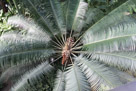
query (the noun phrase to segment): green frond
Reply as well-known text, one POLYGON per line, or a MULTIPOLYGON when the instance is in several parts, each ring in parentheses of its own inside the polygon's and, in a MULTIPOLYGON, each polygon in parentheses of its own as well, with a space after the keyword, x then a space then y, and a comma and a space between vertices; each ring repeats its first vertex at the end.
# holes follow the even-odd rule
POLYGON ((91 85, 92 89, 96 90, 101 89, 103 85, 109 88, 110 89, 115 87, 121 85, 121 83, 118 77, 108 68, 102 64, 101 64, 95 60, 88 60, 87 58, 80 56, 74 59, 76 60, 76 61, 82 70, 83 72, 86 76, 91 85))
POLYGON ((128 0, 113 10, 108 14, 106 15, 97 22, 92 26, 90 26, 90 28, 85 32, 84 37, 88 35, 88 34, 95 35, 95 33, 98 33, 99 31, 103 31, 108 28, 112 26, 116 25, 125 20, 127 19, 124 19, 130 15, 129 12, 129 7, 136 4, 135 0, 128 0))
MULTIPOLYGON (((63 91, 106 91, 126 83, 136 80, 136 78, 132 75, 126 72, 134 74, 136 73, 136 56, 135 52, 136 48, 136 17, 133 16, 132 11, 136 4, 136 0, 123 0, 119 2, 117 6, 113 6, 114 9, 104 9, 105 11, 102 10, 97 7, 93 8, 93 6, 88 7, 88 3, 86 3, 86 0, 16 0, 16 4, 18 9, 23 6, 30 14, 31 18, 26 18, 21 15, 12 16, 8 19, 8 23, 16 27, 22 28, 24 31, 14 31, 3 34, 0 37, 0 66, 4 70, 0 78, 0 83, 6 82, 9 80, 13 82, 13 86, 9 89, 12 91, 20 91, 37 90, 36 84, 40 85, 41 79, 44 84, 44 90, 63 91), (69 35, 74 39, 74 45, 68 45, 69 35), (65 59, 65 56, 68 61, 65 66, 60 64, 61 60, 65 59), (57 75, 55 81, 55 76, 57 69, 62 69, 64 71, 58 70, 57 75), (56 70, 54 72, 52 66, 55 66, 56 70), (51 59, 51 63, 48 62, 47 59, 51 59), (55 45, 51 44, 54 40, 55 45), (79 55, 85 52, 85 55, 79 55), (32 18, 35 20, 30 20, 32 18), (76 36, 80 36, 79 38, 76 36), (15 81, 19 79, 19 81, 15 81), (107 11, 110 10, 111 12, 107 11)), ((70 43, 73 44, 71 40, 70 39, 70 43)), ((108 8, 111 8, 109 4, 108 8)))
POLYGON ((135 55, 136 57, 135 51, 131 52, 133 51, 125 51, 127 52, 123 51, 122 52, 118 52, 104 53, 95 53, 91 55, 91 59, 95 59, 100 61, 101 62, 102 62, 111 66, 117 67, 121 70, 131 70, 132 72, 136 72, 136 59, 135 55))
POLYGON ((64 91, 65 89, 65 73, 60 70, 57 72, 57 77, 55 83, 55 85, 53 91, 64 91))
POLYGON ((6 66, 10 66, 20 64, 24 64, 33 62, 41 60, 44 60, 52 54, 54 53, 54 51, 48 47, 48 43, 46 42, 34 40, 30 38, 32 40, 28 40, 30 39, 24 36, 25 37, 21 37, 18 33, 18 35, 14 34, 9 34, 8 36, 8 33, 5 37, 5 35, 1 36, 0 41, 1 39, 0 46, 0 61, 1 59, 0 63, 2 67, 6 66))
POLYGON ((88 8, 88 4, 83 0, 73 0, 75 1, 71 0, 68 0, 68 1, 67 5, 68 3, 66 15, 66 20, 67 30, 73 30, 80 31, 82 29, 83 25, 86 12, 88 8))
POLYGON ((32 64, 19 65, 11 67, 10 67, 2 72, 2 73, 0 77, 0 83, 3 83, 9 80, 13 80, 11 81, 16 82, 19 77, 20 79, 20 75, 21 76, 26 72, 30 70, 35 67, 36 64, 39 65, 36 63, 35 65, 34 63, 32 64))
POLYGON ((128 48, 134 50, 135 42, 133 37, 135 36, 135 19, 131 17, 130 16, 129 11, 129 7, 135 5, 135 0, 129 0, 123 3, 123 4, 116 8, 107 15, 101 19, 93 25, 87 30, 83 36, 83 46, 84 50, 91 52, 108 52, 113 51, 124 50, 128 48))
POLYGON ((44 34, 40 34, 40 32, 38 33, 34 32, 36 33, 29 32, 24 34, 21 33, 23 32, 12 31, 10 32, 4 33, 4 34, 0 36, 0 41, 3 42, 12 43, 16 43, 17 45, 17 42, 23 43, 28 42, 33 43, 34 42, 41 43, 45 43, 45 45, 48 45, 49 44, 51 39, 49 39, 51 38, 47 36, 46 38, 46 34, 42 33, 44 34))
POLYGON ((79 4, 78 9, 75 16, 72 27, 72 30, 79 31, 81 31, 83 27, 85 18, 86 12, 88 8, 88 4, 85 2, 81 1, 79 4))
POLYGON ((36 37, 34 38, 39 37, 38 39, 46 40, 49 41, 50 39, 49 35, 47 34, 46 33, 44 29, 40 28, 38 24, 35 23, 32 19, 28 19, 20 15, 14 15, 16 16, 9 17, 8 20, 8 24, 12 25, 16 27, 23 28, 21 29, 27 30, 26 33, 27 31, 27 36, 32 37, 36 37))
POLYGON ((66 32, 66 27, 65 20, 62 7, 61 8, 61 3, 57 0, 49 0, 51 5, 54 16, 59 29, 62 33, 63 34, 67 33, 66 32))
POLYGON ((63 0, 65 1, 61 2, 61 5, 63 12, 65 22, 66 24, 66 14, 68 6, 68 1, 70 0, 63 0))
POLYGON ((68 91, 90 91, 91 89, 89 83, 88 83, 86 78, 83 73, 82 73, 80 69, 75 62, 74 64, 69 67, 68 70, 67 72, 66 70, 65 80, 66 78, 66 83, 65 90, 68 91))
POLYGON ((115 68, 110 67, 112 68, 111 69, 119 78, 123 84, 130 83, 128 82, 136 81, 136 78, 132 75, 126 72, 121 71, 115 68))
MULTIPOLYGON (((86 17, 84 26, 85 30, 89 29, 92 25, 93 27, 93 23, 95 27, 95 23, 99 22, 99 19, 101 22, 101 18, 103 18, 113 10, 117 8, 125 2, 128 0, 124 0, 118 1, 113 0, 114 4, 110 5, 106 5, 105 9, 104 7, 103 9, 103 5, 99 7, 98 7, 91 5, 88 10, 86 14, 86 17)), ((95 1, 92 1, 92 3, 93 5, 95 1)), ((107 26, 105 27, 101 27, 103 28, 107 28, 107 26)), ((111 25, 111 26, 115 24, 114 23, 112 24, 111 25)), ((128 19, 124 19, 127 20, 128 22, 128 19)), ((130 7, 131 9, 131 4, 130 7)), ((128 13, 129 15, 129 10, 128 13)))
POLYGON ((90 8, 86 11, 88 12, 86 13, 83 27, 86 29, 87 29, 92 25, 96 23, 94 22, 98 22, 96 21, 100 20, 100 17, 101 19, 104 15, 104 14, 100 9, 94 8, 90 8))
POLYGON ((89 35, 89 34, 85 36, 83 41, 84 43, 83 47, 85 51, 86 50, 92 52, 108 52, 122 50, 128 49, 128 48, 132 50, 135 50, 135 39, 136 33, 135 29, 136 27, 136 23, 126 23, 124 24, 120 24, 116 26, 112 27, 107 30, 103 31, 103 33, 101 32, 99 32, 93 35, 89 35))
POLYGON ((37 0, 39 1, 35 0, 16 0, 20 3, 23 3, 24 5, 24 7, 28 8, 32 14, 32 15, 36 22, 38 22, 38 24, 42 26, 50 35, 54 35, 60 32, 60 31, 64 32, 62 31, 65 31, 65 24, 63 19, 64 15, 63 17, 63 12, 60 10, 62 9, 59 4, 59 1, 55 0, 56 1, 46 0, 37 0), (61 30, 58 30, 60 29, 61 27, 61 30))
POLYGON ((37 67, 30 71, 26 73, 22 76, 21 80, 16 83, 11 89, 11 91, 25 91, 25 90, 29 84, 34 84, 37 80, 38 82, 38 79, 42 78, 43 74, 47 74, 54 68, 47 62, 45 62, 41 64, 37 66, 37 67))

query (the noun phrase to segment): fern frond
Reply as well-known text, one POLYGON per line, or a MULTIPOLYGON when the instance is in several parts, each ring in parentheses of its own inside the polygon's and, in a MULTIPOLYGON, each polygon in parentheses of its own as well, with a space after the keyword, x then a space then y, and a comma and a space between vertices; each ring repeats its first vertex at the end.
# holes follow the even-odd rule
POLYGON ((45 62, 39 65, 35 68, 29 72, 28 72, 24 75, 23 75, 21 80, 16 83, 11 89, 11 91, 24 91, 26 89, 27 85, 32 84, 36 82, 38 78, 40 78, 44 75, 42 74, 47 74, 54 68, 47 62, 45 62))
POLYGON ((0 61, 1 59, 0 63, 2 67, 7 65, 11 66, 17 64, 15 65, 19 64, 23 64, 35 61, 43 60, 48 57, 53 53, 54 53, 54 51, 48 47, 48 43, 44 41, 45 42, 41 41, 38 41, 30 38, 30 39, 24 36, 22 38, 22 35, 16 34, 9 34, 11 33, 3 35, 2 35, 0 39, 1 40, 0 45, 0 61))
POLYGON ((103 33, 101 32, 99 32, 93 35, 89 35, 88 33, 88 37, 86 34, 84 41, 83 39, 84 43, 83 48, 85 48, 85 50, 92 52, 109 52, 121 50, 125 50, 129 48, 129 49, 134 50, 135 50, 135 39, 136 33, 135 29, 136 27, 136 23, 127 23, 125 24, 120 24, 111 28, 110 28, 107 30, 103 31, 103 33))
MULTIPOLYGON (((55 16, 54 17, 54 12, 55 14, 60 11, 62 9, 57 4, 59 3, 55 4, 57 8, 55 8, 56 10, 59 9, 60 9, 60 10, 56 11, 53 11, 54 8, 50 5, 53 4, 50 0, 43 0, 45 1, 41 0, 40 1, 34 0, 24 0, 26 1, 22 0, 16 0, 20 3, 23 3, 24 5, 24 7, 28 8, 33 15, 33 17, 37 23, 47 31, 49 31, 47 32, 51 35, 49 36, 54 35, 60 32, 60 29, 59 31, 60 25, 60 20, 58 23, 58 20, 56 20, 56 17, 58 18, 58 16, 59 15, 55 16), (58 26, 59 25, 59 29, 58 26)), ((63 17, 61 17, 59 18, 60 19, 60 18, 63 19, 63 17)), ((56 0, 55 0, 56 2, 58 1, 56 0)), ((62 20, 61 21, 62 23, 62 20)))
POLYGON ((65 73, 60 70, 57 72, 57 77, 55 83, 55 85, 53 91, 64 91, 65 89, 65 73))
POLYGON ((119 68, 121 70, 131 70, 132 72, 136 72, 136 57, 134 56, 136 56, 135 52, 131 51, 133 52, 129 51, 124 52, 126 51, 121 51, 123 52, 118 52, 104 53, 95 53, 91 55, 91 59, 95 59, 99 60, 99 61, 109 65, 112 66, 119 68))
POLYGON ((75 62, 74 64, 69 67, 68 70, 67 72, 66 70, 66 76, 65 74, 66 80, 66 85, 65 90, 68 91, 90 91, 91 87, 90 89, 89 83, 88 83, 86 78, 79 68, 75 62))
POLYGON ((103 86, 108 86, 109 89, 113 88, 122 84, 117 76, 108 68, 102 64, 99 63, 95 60, 88 60, 87 58, 80 56, 74 59, 76 60, 76 61, 82 70, 82 71, 86 76, 91 85, 92 89, 96 90, 101 89, 102 86, 105 85, 103 86))
POLYGON ((106 29, 112 26, 116 25, 125 20, 126 17, 130 15, 125 14, 129 11, 129 7, 136 4, 135 0, 128 0, 122 4, 118 7, 113 10, 107 15, 104 15, 106 16, 102 18, 87 30, 84 36, 84 37, 88 35, 89 34, 94 35, 92 34, 98 33, 101 29, 101 31, 108 30, 106 29))
POLYGON ((101 19, 92 26, 85 32, 84 36, 83 41, 85 45, 86 48, 87 46, 89 50, 94 51, 106 51, 119 50, 119 46, 120 44, 122 48, 123 47, 131 43, 132 46, 134 42, 133 41, 131 38, 131 36, 135 36, 135 32, 134 30, 135 26, 134 22, 128 22, 130 20, 129 15, 124 14, 129 11, 130 10, 128 10, 130 6, 135 4, 135 0, 129 0, 127 1, 112 11, 107 15, 101 19), (101 45, 101 47, 96 46, 98 45, 101 45), (127 32, 129 34, 124 34, 127 32), (128 23, 126 23, 127 20, 128 23), (90 45, 90 50, 89 48, 90 45), (133 31, 133 35, 132 33, 133 31), (122 46, 123 44, 124 46, 122 46), (96 47, 98 48, 95 48, 96 47))
POLYGON ((132 75, 127 72, 124 72, 112 67, 111 68, 111 69, 119 78, 123 84, 130 83, 128 82, 136 81, 136 78, 132 75))
POLYGON ((85 18, 86 12, 88 8, 88 4, 85 2, 81 1, 79 4, 78 9, 75 16, 72 27, 72 30, 79 31, 81 31, 83 27, 85 18))
POLYGON ((96 24, 94 23, 101 19, 104 15, 104 14, 100 9, 94 8, 90 8, 87 10, 87 14, 86 12, 83 28, 84 26, 85 30, 89 28, 91 25, 96 24))
POLYGON ((84 3, 84 0, 76 0, 72 1, 74 0, 69 0, 68 3, 66 15, 66 20, 67 30, 75 30, 80 31, 82 29, 82 25, 85 17, 86 11, 88 7, 88 5, 85 1, 84 3))
POLYGON ((21 76, 26 72, 30 70, 36 66, 34 65, 39 65, 35 63, 36 64, 29 64, 23 65, 19 65, 11 67, 10 67, 3 72, 2 73, 0 77, 0 83, 4 83, 5 82, 8 80, 13 80, 11 81, 16 82, 19 77, 20 79, 20 75, 21 76), (15 79, 14 80, 14 78, 15 78, 15 79))
POLYGON ((50 2, 54 16, 59 29, 62 33, 62 34, 66 34, 66 26, 64 17, 63 10, 59 1, 57 0, 50 0, 50 2))
POLYGON ((36 24, 33 20, 29 19, 26 18, 20 15, 14 15, 16 16, 9 17, 8 22, 8 24, 12 25, 16 27, 17 27, 27 30, 26 33, 27 31, 27 37, 31 37, 37 39, 35 38, 44 40, 46 41, 49 41, 50 39, 49 35, 45 32, 45 30, 39 27, 38 24, 36 24))

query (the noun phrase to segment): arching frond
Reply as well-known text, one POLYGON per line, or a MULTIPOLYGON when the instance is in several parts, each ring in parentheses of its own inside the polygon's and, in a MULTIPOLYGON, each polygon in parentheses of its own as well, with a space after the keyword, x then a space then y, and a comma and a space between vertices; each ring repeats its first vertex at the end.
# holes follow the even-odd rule
POLYGON ((86 30, 87 29, 101 18, 105 15, 104 14, 100 9, 94 8, 89 8, 87 11, 87 12, 85 16, 85 17, 86 18, 83 26, 86 30))
POLYGON ((131 70, 132 72, 136 72, 136 55, 134 51, 133 52, 131 51, 125 51, 127 52, 123 51, 122 52, 118 52, 104 53, 95 53, 91 55, 91 59, 95 59, 99 60, 99 61, 109 65, 112 66, 117 67, 121 70, 131 70))
MULTIPOLYGON (((3 72, 2 73, 0 77, 0 83, 3 83, 9 80, 12 80, 14 82, 15 81, 16 82, 18 78, 26 72, 30 70, 35 67, 36 64, 33 63, 33 64, 20 65, 16 66, 10 67, 3 72)), ((37 65, 38 65, 38 64, 37 63, 37 65)))
MULTIPOLYGON (((103 8, 99 8, 102 6, 96 8, 95 5, 93 8, 93 5, 90 6, 88 11, 87 12, 84 26, 85 30, 89 29, 92 25, 93 27, 93 23, 95 27, 95 23, 98 23, 100 19, 101 22, 102 19, 101 18, 105 17, 105 16, 115 9, 116 9, 121 5, 127 1, 128 0, 115 1, 114 3, 114 0, 113 0, 114 4, 112 5, 105 5, 108 6, 104 9, 104 13, 103 10, 103 8)), ((128 21, 132 21, 133 20, 122 18, 124 19, 121 19, 120 23, 122 20, 126 20, 128 23, 128 21)), ((129 15, 130 14, 129 11, 125 10, 128 11, 125 13, 129 15)), ((102 28, 106 28, 110 26, 104 26, 106 27, 102 27, 102 28)), ((132 7, 131 8, 131 4, 130 6, 127 7, 130 7, 130 11, 132 7)), ((114 23, 112 24, 111 25, 111 26, 115 24, 114 23)), ((92 4, 94 4, 93 1, 92 4)), ((134 6, 133 4, 132 6, 134 6)), ((107 19, 106 17, 105 19, 107 19)))
POLYGON ((126 72, 121 71, 115 68, 110 67, 112 68, 111 69, 119 78, 123 84, 130 83, 128 82, 136 81, 136 78, 132 75, 126 72))
POLYGON ((20 15, 14 15, 16 16, 9 17, 8 20, 8 24, 10 24, 17 27, 27 30, 26 33, 27 31, 27 36, 31 37, 29 36, 37 38, 38 36, 38 38, 44 40, 42 39, 46 40, 50 40, 50 38, 48 34, 45 34, 47 33, 43 30, 45 29, 40 28, 33 20, 29 19, 26 18, 20 15))
POLYGON ((121 85, 121 83, 118 77, 111 71, 110 70, 110 69, 105 66, 104 65, 99 63, 95 60, 88 60, 87 58, 80 56, 75 59, 76 61, 77 63, 78 61, 78 66, 79 64, 81 68, 84 73, 88 79, 88 80, 90 83, 92 88, 95 90, 101 89, 103 85, 106 86, 108 86, 109 89, 113 88, 117 86, 121 85))
POLYGON ((135 39, 136 33, 135 29, 136 27, 136 23, 130 23, 128 24, 120 24, 111 28, 110 28, 107 30, 103 31, 103 33, 101 32, 99 32, 93 35, 88 35, 87 37, 87 34, 84 40, 83 39, 84 43, 83 48, 84 48, 88 51, 93 52, 109 52, 113 51, 124 50, 129 49, 133 50, 135 49, 134 45, 135 47, 135 39))
POLYGON ((66 85, 65 90, 68 91, 90 91, 91 89, 88 83, 86 78, 79 68, 76 64, 75 62, 74 64, 69 67, 67 72, 66 73, 65 78, 66 76, 66 85))
MULTIPOLYGON (((126 2, 124 2, 124 3, 113 10, 107 15, 101 19, 88 29, 85 34, 84 37, 88 36, 88 34, 91 35, 89 34, 94 35, 96 35, 94 34, 100 32, 98 31, 103 31, 108 28, 112 26, 116 25, 121 22, 125 20, 126 20, 126 16, 127 16, 129 15, 125 13, 129 13, 128 10, 129 12, 129 7, 131 7, 131 6, 136 4, 136 1, 134 0, 126 0, 126 2)), ((127 20, 129 20, 128 18, 127 20)), ((103 33, 105 33, 104 31, 103 33)))
POLYGON ((59 19, 63 19, 63 15, 61 13, 61 7, 59 7, 59 2, 56 0, 52 2, 51 0, 38 0, 40 1, 34 0, 16 0, 20 3, 22 2, 24 5, 24 7, 28 8, 33 15, 33 17, 38 24, 42 26, 50 35, 55 35, 55 34, 60 32, 59 28, 61 27, 62 28, 64 24, 63 25, 64 21, 59 19), (59 15, 58 13, 59 11, 59 15), (54 5, 56 6, 53 6, 54 5))
POLYGON ((84 0, 73 0, 75 1, 71 0, 68 0, 68 5, 66 15, 66 21, 67 29, 69 30, 73 29, 71 30, 75 30, 80 31, 82 28, 82 24, 83 24, 86 12, 87 8, 88 10, 88 5, 85 1, 84 3, 84 0))
POLYGON ((46 46, 47 45, 48 45, 50 41, 50 37, 46 36, 48 37, 44 36, 47 34, 39 34, 39 36, 37 32, 37 34, 35 34, 36 32, 32 34, 31 33, 21 34, 21 32, 18 32, 13 31, 5 33, 1 36, 0 37, 0 41, 6 42, 10 43, 8 42, 12 43, 16 43, 19 42, 23 43, 27 42, 31 42, 31 43, 35 42, 39 43, 37 42, 41 43, 44 42, 46 46))
POLYGON ((37 40, 29 38, 24 36, 22 38, 22 35, 16 34, 12 33, 14 34, 7 34, 0 37, 1 42, 0 43, 0 60, 1 60, 0 62, 1 66, 5 66, 17 64, 24 64, 29 62, 43 60, 51 55, 54 51, 48 47, 48 42, 44 41, 45 42, 41 41, 37 41, 38 39, 37 40))
POLYGON ((128 46, 127 42, 128 43, 132 45, 134 43, 130 37, 135 35, 135 24, 132 24, 132 21, 130 25, 123 22, 135 19, 130 19, 130 18, 127 14, 126 16, 126 12, 128 12, 128 8, 132 5, 134 5, 135 1, 136 0, 129 0, 127 1, 112 11, 107 15, 97 22, 87 30, 87 31, 84 35, 83 41, 85 45, 84 46, 90 50, 93 51, 108 51, 117 50, 119 49, 119 45, 124 48, 124 46, 128 46), (98 45, 101 45, 101 47, 96 46, 98 45), (127 33, 127 34, 124 33, 128 32, 127 33))
POLYGON ((65 89, 65 73, 60 70, 57 72, 57 77, 55 83, 55 85, 53 91, 64 91, 65 89))
POLYGON ((78 11, 77 9, 76 15, 73 22, 72 29, 73 30, 77 31, 81 31, 81 30, 83 27, 85 20, 84 22, 85 18, 86 12, 88 8, 88 4, 86 2, 82 2, 82 0, 79 4, 78 11))
POLYGON ((35 68, 29 72, 27 72, 23 77, 22 75, 22 79, 15 84, 14 87, 11 88, 11 91, 25 91, 25 90, 27 86, 27 85, 32 84, 36 82, 38 78, 40 78, 44 75, 42 74, 47 74, 54 68, 47 62, 45 62, 39 65, 35 68))
POLYGON ((62 33, 63 34, 67 33, 66 32, 66 26, 64 18, 63 9, 62 10, 61 5, 59 1, 57 0, 50 0, 50 2, 54 16, 56 20, 56 22, 58 26, 58 27, 62 33))

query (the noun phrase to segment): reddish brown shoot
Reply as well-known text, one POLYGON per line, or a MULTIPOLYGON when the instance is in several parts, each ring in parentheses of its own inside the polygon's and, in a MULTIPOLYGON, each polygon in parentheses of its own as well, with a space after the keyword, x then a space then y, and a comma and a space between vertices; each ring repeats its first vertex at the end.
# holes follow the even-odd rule
POLYGON ((71 48, 72 48, 74 43, 74 39, 71 37, 69 37, 66 42, 62 50, 62 64, 63 66, 68 59, 69 59, 71 52, 71 48))

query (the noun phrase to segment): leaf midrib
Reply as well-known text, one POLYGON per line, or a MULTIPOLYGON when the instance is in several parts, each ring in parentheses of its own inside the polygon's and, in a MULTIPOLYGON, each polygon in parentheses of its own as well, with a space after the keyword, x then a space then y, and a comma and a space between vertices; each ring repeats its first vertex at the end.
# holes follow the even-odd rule
POLYGON ((53 34, 51 30, 52 28, 51 29, 48 25, 47 27, 47 23, 41 15, 42 14, 39 14, 36 8, 30 0, 26 0, 32 5, 33 8, 37 13, 40 17, 41 19, 49 30, 49 32, 53 34))
POLYGON ((28 53, 39 51, 45 51, 50 49, 40 48, 42 49, 37 49, 22 51, 24 52, 20 51, 22 52, 17 52, 11 53, 6 55, 0 56, 0 59, 4 57, 7 57, 12 55, 16 55, 28 53))
POLYGON ((75 16, 74 14, 74 19, 72 24, 72 28, 70 29, 73 29, 73 26, 76 20, 77 13, 80 5, 81 0, 79 0, 78 7, 77 5, 75 16))
POLYGON ((96 71, 94 67, 91 67, 91 65, 85 61, 82 60, 82 63, 88 66, 89 68, 90 66, 90 70, 91 69, 100 76, 107 82, 112 86, 114 87, 114 85, 104 77, 103 77, 101 73, 100 75, 100 73, 96 71))
MULTIPOLYGON (((75 19, 78 9, 79 5, 81 1, 82 0, 79 0, 79 2, 76 8, 76 11, 73 16, 74 18, 73 17, 74 21, 73 19, 71 26, 72 24, 71 29, 72 31, 73 27, 73 26, 75 19)), ((67 21, 68 15, 68 10, 70 5, 69 5, 71 1, 71 0, 68 1, 68 6, 66 16, 66 24, 68 20, 67 21)))
POLYGON ((135 36, 136 34, 132 34, 130 35, 118 36, 114 37, 101 40, 96 41, 82 45, 84 46, 88 46, 94 44, 101 43, 105 41, 108 41, 118 39, 128 37, 135 36))
POLYGON ((62 73, 61 76, 61 78, 59 82, 55 91, 59 91, 59 87, 62 85, 60 85, 62 82, 64 73, 62 73))
POLYGON ((77 78, 77 74, 75 68, 75 64, 72 65, 76 79, 78 86, 78 90, 81 91, 79 83, 79 80, 77 78))
POLYGON ((89 28, 88 28, 84 34, 84 36, 87 32, 88 31, 92 29, 90 28, 94 28, 93 27, 97 25, 95 24, 97 24, 103 20, 106 16, 111 14, 115 11, 120 7, 121 7, 130 1, 131 0, 129 0, 125 2, 113 10, 112 11, 102 18, 97 22, 89 28))
POLYGON ((118 53, 118 55, 113 53, 94 53, 97 54, 101 54, 113 56, 119 57, 127 59, 134 60, 136 61, 136 59, 128 57, 128 56, 119 55, 118 53))
MULTIPOLYGON (((53 13, 57 24, 59 28, 62 31, 62 27, 61 27, 61 24, 59 22, 60 21, 55 11, 55 6, 53 6, 53 3, 52 3, 53 1, 52 0, 50 0, 50 5, 51 5, 53 13)), ((54 1, 55 2, 55 1, 54 1)), ((56 6, 57 6, 57 5, 56 6)))

